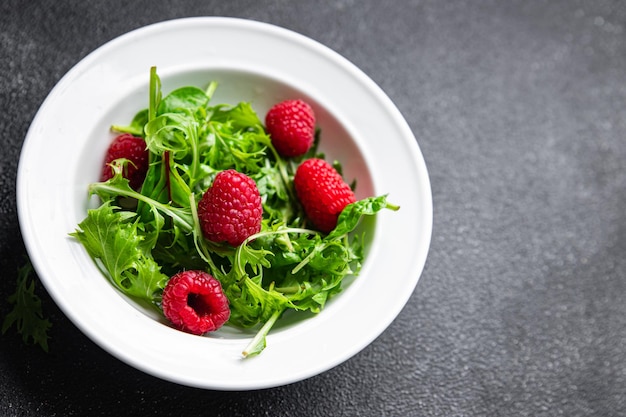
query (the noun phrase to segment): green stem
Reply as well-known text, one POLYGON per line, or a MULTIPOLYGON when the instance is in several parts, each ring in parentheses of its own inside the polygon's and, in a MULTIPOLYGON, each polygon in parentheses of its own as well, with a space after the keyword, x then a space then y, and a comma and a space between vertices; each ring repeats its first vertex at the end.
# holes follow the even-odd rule
POLYGON ((299 285, 293 285, 289 287, 275 287, 274 290, 281 293, 285 295, 292 294, 297 294, 303 287, 299 285))
POLYGON ((295 275, 296 274, 305 266, 309 263, 312 258, 318 253, 318 249, 316 245, 311 251, 301 262, 292 269, 291 273, 295 275))
POLYGON ((209 100, 207 103, 207 106, 217 88, 218 84, 218 83, 214 81, 212 82, 211 82, 205 91, 205 95, 207 96, 209 100))
POLYGON ((296 197, 293 193, 293 191, 290 185, 289 175, 287 171, 286 164, 287 163, 279 154, 271 143, 266 144, 271 151, 276 161, 276 165, 284 185, 289 195, 291 201, 298 201, 296 197))
POLYGON ((190 205, 193 222, 193 228, 194 242, 196 249, 200 255, 203 260, 208 264, 211 271, 214 275, 217 268, 212 259, 208 250, 205 245, 202 231, 197 212, 197 206, 195 201, 195 197, 192 192, 190 195, 190 205))
POLYGON ((143 195, 143 194, 130 190, 125 190, 120 187, 112 186, 107 183, 94 183, 89 186, 89 190, 91 194, 97 193, 97 190, 100 190, 121 196, 133 198, 152 206, 163 213, 171 217, 173 221, 187 233, 193 231, 194 226, 193 222, 188 213, 186 213, 182 210, 159 202, 143 195))
POLYGON ((255 336, 247 346, 241 354, 246 358, 251 357, 257 355, 262 352, 266 345, 266 337, 273 326, 284 310, 276 310, 268 320, 257 333, 255 336))
POLYGON ((288 228, 290 227, 276 230, 268 230, 257 233, 250 236, 241 244, 244 245, 253 240, 266 236, 272 235, 276 235, 290 233, 298 233, 315 234, 319 234, 319 232, 314 230, 303 228, 288 228))
POLYGON ((157 75, 157 71, 155 66, 150 68, 149 101, 149 108, 148 119, 149 121, 153 120, 156 116, 156 112, 160 101, 161 85, 159 76, 157 75))

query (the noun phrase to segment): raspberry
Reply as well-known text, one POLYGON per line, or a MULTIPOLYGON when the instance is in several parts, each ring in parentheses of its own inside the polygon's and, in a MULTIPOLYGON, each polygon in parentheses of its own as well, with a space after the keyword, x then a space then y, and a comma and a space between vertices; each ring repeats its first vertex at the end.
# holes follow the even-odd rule
POLYGON ((260 195, 255 181, 246 175, 231 169, 219 173, 214 180, 213 184, 203 195, 198 205, 198 215, 204 236, 209 240, 217 243, 226 241, 233 246, 238 246, 248 237, 261 231, 262 207, 260 195))
POLYGON ((123 174, 124 178, 128 179, 130 185, 135 191, 141 188, 147 172, 149 163, 149 156, 144 139, 128 134, 121 134, 114 139, 107 150, 105 157, 105 163, 102 170, 101 181, 106 181, 112 177, 114 172, 112 167, 109 165, 113 160, 124 158, 130 161, 125 167, 123 174))
POLYGON ((175 327, 186 332, 199 335, 219 329, 230 317, 229 302, 222 289, 220 282, 204 271, 192 270, 187 270, 172 276, 164 289, 162 299, 162 308, 165 316, 175 327))
POLYGON ((317 229, 325 233, 329 232, 336 227, 338 216, 347 205, 356 201, 354 193, 338 172, 327 161, 313 157, 303 162, 296 171, 294 179, 295 190, 308 218, 317 229))
POLYGON ((280 155, 284 157, 294 157, 303 155, 308 151, 313 143, 315 134, 315 118, 314 113, 310 105, 301 100, 286 100, 275 105, 268 111, 265 121, 266 127, 271 139, 272 143, 280 155))

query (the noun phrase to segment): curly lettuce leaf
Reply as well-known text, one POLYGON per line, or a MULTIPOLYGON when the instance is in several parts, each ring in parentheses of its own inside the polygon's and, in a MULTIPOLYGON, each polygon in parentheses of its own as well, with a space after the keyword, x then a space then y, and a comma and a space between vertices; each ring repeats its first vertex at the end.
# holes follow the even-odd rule
POLYGON ((8 297, 8 301, 13 306, 11 311, 5 316, 2 326, 2 334, 6 333, 8 329, 15 325, 17 331, 22 337, 24 344, 34 344, 38 345, 46 352, 48 352, 48 342, 49 336, 48 332, 52 325, 50 321, 43 316, 42 309, 41 300, 39 296, 35 294, 35 278, 31 279, 34 272, 32 265, 29 261, 19 269, 18 274, 16 291, 8 297))
POLYGON ((160 272, 160 267, 154 260, 144 242, 144 235, 134 213, 120 210, 108 202, 95 209, 89 210, 87 216, 78 226, 75 232, 70 234, 81 242, 89 254, 98 264, 113 285, 128 296, 156 305, 160 300, 161 293, 167 281, 168 277, 160 272))

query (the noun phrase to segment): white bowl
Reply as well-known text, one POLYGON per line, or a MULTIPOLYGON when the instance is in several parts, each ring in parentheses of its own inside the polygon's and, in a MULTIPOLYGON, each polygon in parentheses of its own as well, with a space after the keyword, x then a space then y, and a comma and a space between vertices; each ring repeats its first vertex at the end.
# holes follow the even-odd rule
POLYGON ((101 347, 128 364, 157 377, 189 386, 225 390, 261 389, 291 383, 321 373, 352 357, 379 336, 400 312, 415 288, 425 263, 432 231, 432 199, 427 169, 415 138, 397 108, 376 84, 346 59, 307 37, 267 24, 239 19, 206 17, 171 20, 127 33, 94 51, 67 73, 48 96, 35 117, 24 142, 18 172, 17 199, 20 224, 28 253, 47 291, 72 322, 101 347), (101 274, 80 244, 68 235, 85 216, 88 205, 87 184, 97 180, 104 152, 111 138, 110 125, 128 123, 137 110, 147 107, 149 68, 156 65, 165 92, 187 85, 205 86, 210 81, 220 82, 213 103, 250 101, 261 118, 273 103, 298 96, 312 102, 322 131, 322 149, 330 159, 341 160, 346 179, 358 178, 357 197, 387 194, 390 201, 401 206, 398 212, 382 211, 368 226, 371 237, 364 266, 358 278, 346 281, 345 290, 330 301, 321 313, 304 319, 293 315, 275 326, 267 339, 267 348, 257 357, 244 359, 240 354, 251 334, 224 329, 207 337, 198 337, 172 329, 155 316, 116 291, 101 274))

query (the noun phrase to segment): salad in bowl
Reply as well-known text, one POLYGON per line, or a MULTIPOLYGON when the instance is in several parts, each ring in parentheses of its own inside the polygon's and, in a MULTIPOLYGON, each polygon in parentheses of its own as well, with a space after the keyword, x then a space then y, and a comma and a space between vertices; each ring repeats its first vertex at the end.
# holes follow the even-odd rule
POLYGON ((246 357, 260 353, 266 346, 266 335, 286 310, 319 312, 330 297, 341 291, 343 278, 358 273, 364 259, 363 236, 353 233, 362 216, 371 216, 383 209, 399 210, 383 196, 363 198, 357 201, 352 187, 343 180, 339 161, 327 162, 317 146, 323 134, 316 126, 313 108, 301 99, 284 100, 270 107, 263 123, 248 101, 233 105, 213 104, 211 98, 218 85, 211 81, 205 89, 194 86, 181 87, 162 97, 160 78, 154 66, 151 70, 148 107, 138 111, 128 125, 113 125, 111 129, 118 134, 109 146, 103 160, 102 181, 89 184, 89 194, 99 198, 99 207, 91 209, 72 235, 81 242, 109 280, 118 290, 139 302, 156 307, 173 326, 185 332, 200 335, 215 331, 225 324, 241 328, 258 328, 256 335, 242 353, 246 357))
POLYGON ((16 199, 21 231, 33 267, 49 295, 77 328, 110 354, 144 372, 180 384, 209 389, 242 390, 276 387, 314 376, 348 360, 375 340, 398 315, 415 290, 425 263, 432 231, 432 203, 428 173, 415 136, 395 105, 379 86, 345 58, 310 38, 273 25, 235 18, 197 17, 157 23, 122 35, 89 54, 62 78, 42 104, 27 133, 19 163, 16 199))

